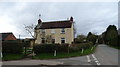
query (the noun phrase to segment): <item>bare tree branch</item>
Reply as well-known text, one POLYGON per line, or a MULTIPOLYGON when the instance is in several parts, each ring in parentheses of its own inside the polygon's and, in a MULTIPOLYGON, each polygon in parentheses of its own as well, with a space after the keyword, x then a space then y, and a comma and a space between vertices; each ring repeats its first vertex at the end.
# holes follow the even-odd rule
POLYGON ((24 24, 25 29, 34 39, 34 31, 35 25, 32 24, 27 26, 27 25, 24 24))

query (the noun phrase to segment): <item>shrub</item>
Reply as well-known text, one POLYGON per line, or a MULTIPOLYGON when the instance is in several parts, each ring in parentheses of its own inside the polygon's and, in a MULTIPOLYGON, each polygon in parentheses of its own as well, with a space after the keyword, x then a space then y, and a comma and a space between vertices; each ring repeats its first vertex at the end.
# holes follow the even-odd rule
POLYGON ((36 44, 33 48, 33 50, 36 54, 43 53, 53 53, 55 49, 57 52, 67 52, 68 46, 68 44, 39 44, 37 46, 36 44))
POLYGON ((18 54, 23 52, 23 43, 21 43, 18 41, 3 41, 2 44, 2 52, 5 53, 17 53, 18 54))
POLYGON ((93 43, 92 42, 89 42, 85 43, 75 44, 71 45, 69 49, 70 49, 70 52, 81 51, 83 49, 87 49, 91 47, 92 47, 93 43))
POLYGON ((67 52, 68 50, 68 48, 69 44, 65 43, 67 44, 57 44, 56 48, 57 52, 67 52))
POLYGON ((40 45, 35 45, 33 48, 33 50, 36 54, 41 53, 53 53, 56 47, 54 44, 38 44, 40 45))

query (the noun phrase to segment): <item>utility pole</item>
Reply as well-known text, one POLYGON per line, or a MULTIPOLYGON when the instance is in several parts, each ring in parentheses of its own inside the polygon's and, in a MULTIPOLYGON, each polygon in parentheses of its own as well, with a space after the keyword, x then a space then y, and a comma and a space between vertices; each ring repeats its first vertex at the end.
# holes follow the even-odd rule
POLYGON ((20 39, 20 33, 19 35, 19 41, 20 39))

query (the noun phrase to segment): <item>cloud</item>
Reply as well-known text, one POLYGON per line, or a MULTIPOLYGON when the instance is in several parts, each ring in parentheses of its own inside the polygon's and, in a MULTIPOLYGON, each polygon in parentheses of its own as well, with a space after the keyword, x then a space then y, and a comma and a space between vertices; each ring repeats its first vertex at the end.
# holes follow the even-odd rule
POLYGON ((17 38, 20 33, 21 37, 30 37, 27 32, 26 32, 24 28, 24 24, 29 25, 33 24, 36 25, 39 17, 38 16, 39 14, 43 15, 41 17, 42 21, 49 21, 62 20, 66 20, 70 17, 73 16, 75 21, 75 26, 77 29, 77 34, 83 34, 87 35, 88 32, 93 32, 99 34, 100 34, 105 31, 105 30, 110 24, 114 24, 114 25, 118 26, 118 3, 116 2, 3 2, 5 3, 0 3, 0 26, 0 32, 5 32, 9 31, 13 32, 16 36, 17 38))

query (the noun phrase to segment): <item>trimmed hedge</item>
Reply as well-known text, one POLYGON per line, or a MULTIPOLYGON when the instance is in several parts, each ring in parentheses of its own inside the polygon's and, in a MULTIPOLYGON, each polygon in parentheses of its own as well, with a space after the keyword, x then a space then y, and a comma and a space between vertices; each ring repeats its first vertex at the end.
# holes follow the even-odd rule
POLYGON ((23 43, 21 43, 18 41, 3 41, 2 44, 2 52, 5 53, 14 53, 19 54, 23 52, 23 43))
POLYGON ((33 47, 33 51, 37 54, 40 53, 52 53, 55 49, 56 46, 53 44, 38 44, 40 45, 36 45, 33 47))
POLYGON ((68 44, 39 44, 37 46, 36 44, 33 48, 33 50, 36 54, 43 53, 53 53, 55 49, 57 52, 67 52, 68 46, 68 44))
POLYGON ((93 45, 93 43, 91 42, 87 42, 87 43, 73 44, 69 46, 69 44, 40 44, 36 45, 33 47, 33 51, 37 54, 42 53, 54 53, 54 49, 55 50, 58 52, 67 53, 69 49, 69 52, 81 51, 83 49, 87 49, 92 47, 93 45))
POLYGON ((83 49, 87 49, 92 47, 93 45, 93 43, 92 42, 88 42, 86 43, 82 43, 76 44, 72 44, 69 49, 71 51, 69 52, 81 51, 83 49))

